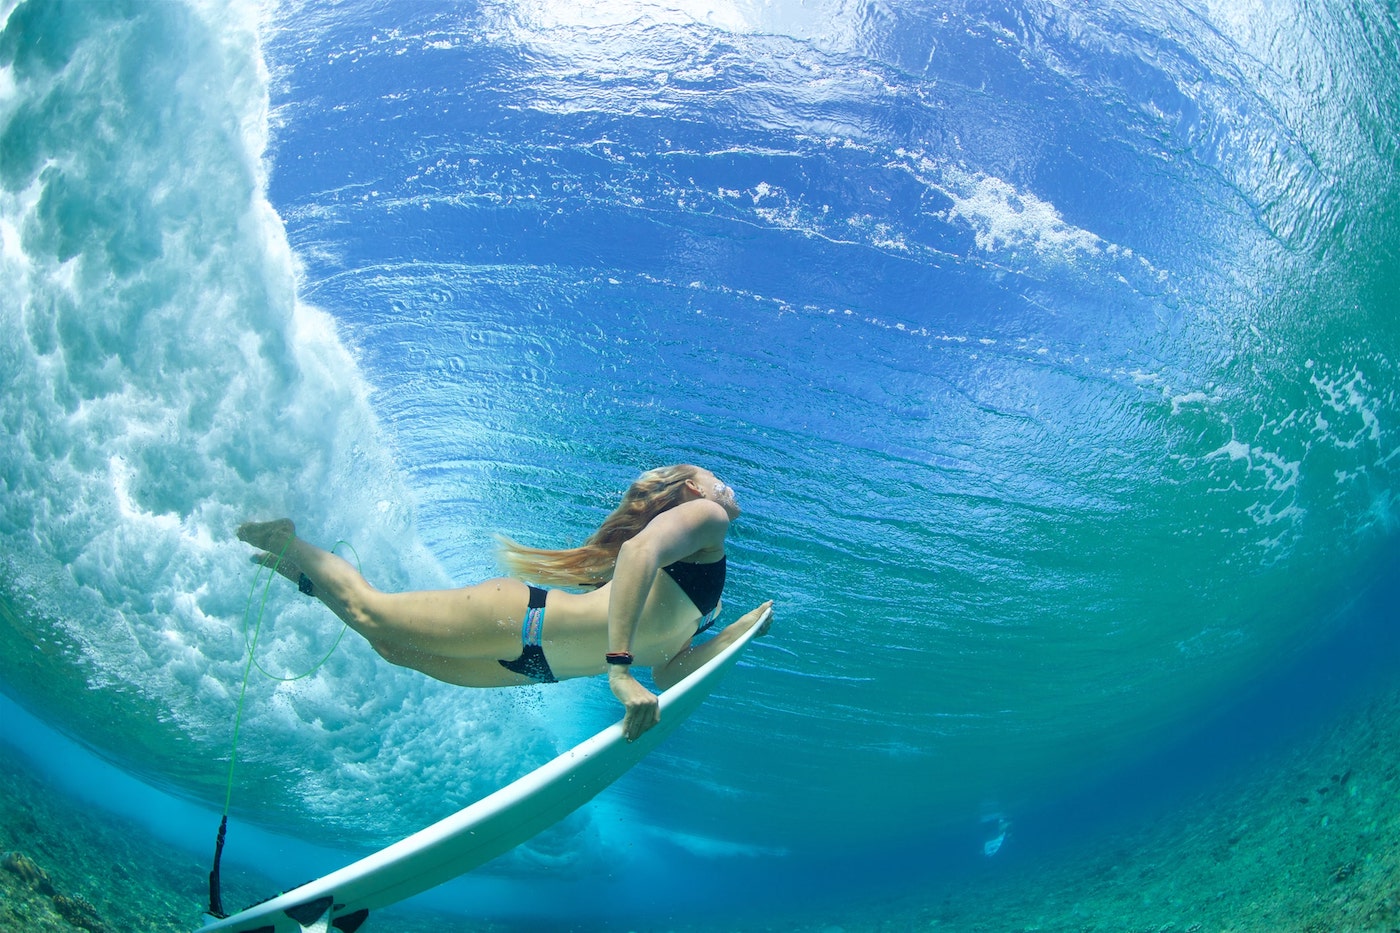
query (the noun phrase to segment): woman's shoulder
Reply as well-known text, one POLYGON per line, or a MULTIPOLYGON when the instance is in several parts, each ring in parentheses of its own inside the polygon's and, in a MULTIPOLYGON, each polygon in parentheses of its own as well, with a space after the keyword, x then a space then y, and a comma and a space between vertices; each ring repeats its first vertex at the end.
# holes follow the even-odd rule
POLYGON ((698 499, 682 503, 653 517, 645 530, 670 536, 680 536, 693 541, 697 550, 701 548, 722 548, 730 523, 729 514, 718 504, 710 500, 698 499))
POLYGON ((684 518, 685 520, 708 524, 717 524, 727 528, 731 520, 729 514, 723 506, 711 499, 690 499, 654 516, 652 523, 667 516, 684 518))

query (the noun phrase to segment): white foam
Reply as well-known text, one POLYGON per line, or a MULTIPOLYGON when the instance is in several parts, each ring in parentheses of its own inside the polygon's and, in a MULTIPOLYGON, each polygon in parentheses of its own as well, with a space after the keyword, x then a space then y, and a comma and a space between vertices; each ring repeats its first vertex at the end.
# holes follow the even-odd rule
POLYGON ((1251 470, 1260 472, 1264 476, 1266 488, 1276 492, 1288 491, 1296 487, 1302 462, 1296 460, 1290 461, 1276 453, 1232 439, 1202 458, 1207 461, 1224 457, 1232 461, 1242 462, 1251 470))
MULTIPOLYGON (((0 192, 1 353, 12 397, 7 441, 0 453, 0 568, 14 589, 6 594, 43 641, 61 633, 76 644, 91 693, 64 699, 75 730, 119 760, 128 742, 120 735, 94 736, 81 726, 120 689, 136 722, 161 720, 196 743, 220 772, 227 757, 245 650, 242 620, 253 568, 232 530, 242 519, 291 514, 309 540, 330 545, 338 536, 354 543, 373 582, 387 590, 448 582, 414 531, 414 502, 381 436, 366 383, 329 314, 296 300, 295 261, 281 223, 264 195, 263 147, 268 139, 267 79, 256 34, 261 6, 200 1, 189 6, 164 5, 94 34, 73 52, 73 66, 0 87, 14 98, 65 91, 88 109, 25 125, 47 170, 16 192, 0 192), (131 109, 120 42, 143 48, 153 19, 167 36, 190 43, 199 81, 175 73, 159 97, 163 122, 131 109), (120 147, 68 147, 74 133, 64 123, 89 121, 130 138, 120 147)), ((253 680, 246 702, 239 755, 245 775, 288 776, 296 797, 237 802, 266 806, 265 816, 306 812, 379 837, 420 826, 445 805, 483 794, 549 743, 537 718, 520 708, 502 716, 510 700, 448 687, 385 665, 352 634, 315 675, 286 685, 253 680), (469 735, 443 726, 471 722, 469 735), (519 736, 503 737, 507 718, 519 736)), ((259 662, 278 674, 305 671, 332 645, 340 623, 280 579, 259 640, 259 662)), ((139 764, 149 772, 185 773, 186 766, 153 757, 139 764)))
POLYGON ((729 0, 518 0, 513 4, 515 16, 536 30, 583 29, 637 25, 642 27, 660 23, 688 25, 698 23, 737 32, 750 30, 755 25, 736 2, 729 0))
POLYGON ((1036 251, 1070 255, 1075 253, 1098 254, 1104 245, 1100 237, 1065 222, 1053 205, 1028 191, 1019 190, 1001 179, 979 172, 969 172, 947 166, 942 173, 945 180, 944 191, 953 202, 950 214, 967 222, 973 228, 977 248, 989 252, 1029 248, 1036 251))
POLYGON ((1369 397, 1369 387, 1364 375, 1357 369, 1348 374, 1330 377, 1314 372, 1310 373, 1309 379, 1325 406, 1338 416, 1335 425, 1320 412, 1317 416, 1317 429, 1340 447, 1353 449, 1364 443, 1380 444, 1382 439, 1379 419, 1376 413, 1374 401, 1369 397), (1352 429, 1350 435, 1339 435, 1336 430, 1352 429))

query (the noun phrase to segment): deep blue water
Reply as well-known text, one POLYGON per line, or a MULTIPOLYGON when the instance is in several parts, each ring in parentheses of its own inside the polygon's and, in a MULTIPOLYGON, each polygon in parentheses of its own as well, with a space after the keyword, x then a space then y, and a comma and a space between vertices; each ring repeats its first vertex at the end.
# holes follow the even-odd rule
MULTIPOLYGON (((1395 564, 1400 23, 1386 4, 547 2, 507 3, 10 3, 0 7, 0 233, 6 445, 0 456, 0 570, 6 641, 0 688, 23 707, 143 780, 216 809, 222 804, 252 570, 230 530, 243 517, 289 514, 312 541, 349 541, 382 588, 466 583, 493 573, 492 532, 550 546, 582 539, 641 468, 674 461, 702 462, 739 488, 746 513, 733 532, 730 615, 771 596, 778 621, 691 724, 593 806, 495 868, 499 876, 582 891, 641 865, 660 905, 709 880, 753 875, 782 898, 817 879, 889 875, 869 853, 896 851, 906 876, 982 865, 999 817, 1012 825, 996 860, 1095 830, 1084 800, 1129 817, 1181 783, 1164 761, 1198 758, 1225 772, 1249 753, 1232 735, 1286 735, 1302 717, 1269 697, 1310 695, 1324 712, 1347 690, 1364 630, 1382 678, 1396 655, 1386 592, 1369 589, 1395 564)), ((348 639, 311 678, 251 684, 232 803, 237 819, 364 848, 400 837, 526 771, 615 715, 604 683, 489 694, 449 688, 394 668, 348 639)), ((306 671, 337 637, 329 616, 281 595, 258 653, 275 674, 306 671)))

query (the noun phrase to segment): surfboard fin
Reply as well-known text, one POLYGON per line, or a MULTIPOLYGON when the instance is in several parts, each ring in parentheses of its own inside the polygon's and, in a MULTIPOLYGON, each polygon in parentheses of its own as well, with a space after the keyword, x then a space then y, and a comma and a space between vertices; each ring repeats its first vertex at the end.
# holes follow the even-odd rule
POLYGON ((362 909, 331 919, 335 904, 333 896, 325 896, 285 909, 283 913, 299 925, 305 933, 354 933, 363 925, 369 914, 368 909, 362 909))
POLYGON ((368 909, 361 909, 337 918, 332 922, 332 926, 341 933, 355 933, 368 917, 369 913, 368 909))
POLYGON ((334 900, 332 896, 326 896, 285 909, 284 913, 309 933, 331 933, 331 916, 334 900))

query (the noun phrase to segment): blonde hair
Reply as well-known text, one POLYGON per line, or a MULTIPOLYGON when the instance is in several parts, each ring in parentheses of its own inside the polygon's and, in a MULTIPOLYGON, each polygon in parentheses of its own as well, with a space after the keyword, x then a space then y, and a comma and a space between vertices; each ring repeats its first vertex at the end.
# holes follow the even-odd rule
POLYGON ((636 535, 657 515, 684 501, 684 482, 695 477, 700 469, 692 465, 680 464, 646 471, 631 484, 617 507, 581 546, 557 550, 534 548, 522 545, 502 535, 498 535, 500 561, 513 576, 547 585, 586 586, 601 585, 611 580, 619 551, 623 543, 636 535))

